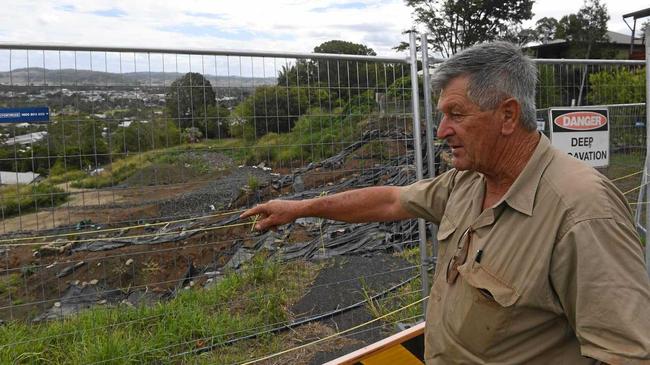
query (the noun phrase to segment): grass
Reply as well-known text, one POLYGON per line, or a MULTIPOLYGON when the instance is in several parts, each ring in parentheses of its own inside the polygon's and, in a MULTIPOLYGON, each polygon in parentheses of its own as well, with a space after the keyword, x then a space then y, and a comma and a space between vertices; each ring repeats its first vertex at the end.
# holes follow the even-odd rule
POLYGON ((2 186, 0 188, 0 209, 4 218, 35 211, 45 208, 57 206, 67 201, 69 194, 65 192, 61 189, 48 182, 42 182, 28 185, 23 184, 2 186))
POLYGON ((86 172, 78 170, 73 170, 65 172, 58 174, 52 174, 45 180, 49 183, 54 184, 59 184, 71 181, 81 180, 89 175, 86 172))
POLYGON ((206 161, 199 157, 190 155, 186 152, 218 149, 225 148, 235 148, 242 143, 236 140, 220 140, 216 141, 208 141, 203 143, 189 144, 148 151, 137 154, 120 159, 107 166, 104 171, 94 176, 86 176, 72 182, 71 186, 79 188, 102 188, 117 185, 130 177, 140 170, 144 169, 154 164, 160 163, 165 164, 174 164, 182 166, 191 166, 197 173, 204 174, 210 172, 212 168, 206 161))
POLYGON ((49 178, 56 183, 72 180, 71 186, 79 188, 102 188, 116 185, 127 179, 138 171, 157 163, 176 164, 190 166, 200 174, 209 173, 212 168, 202 158, 189 155, 185 152, 208 150, 219 151, 231 157, 236 163, 256 164, 262 161, 283 164, 298 160, 305 161, 315 161, 332 156, 341 150, 358 130, 360 118, 354 115, 340 115, 328 116, 317 110, 300 118, 291 132, 281 134, 269 133, 254 142, 247 141, 243 139, 226 139, 176 146, 165 149, 154 150, 145 152, 115 161, 99 174, 94 176, 88 176, 82 172, 70 172, 49 178))
POLYGON ((6 275, 0 276, 0 296, 4 297, 5 296, 13 296, 18 289, 21 283, 21 276, 18 272, 6 275))
MULTIPOLYGON (((418 277, 385 297, 375 300, 371 300, 366 304, 366 308, 373 317, 377 318, 414 302, 422 298, 422 284, 420 278, 418 277)), ((414 322, 414 318, 423 318, 423 305, 415 305, 384 318, 385 322, 414 322)), ((403 258, 413 265, 420 265, 420 256, 418 247, 414 247, 395 254, 403 258)), ((368 289, 366 285, 362 282, 362 288, 364 295, 364 299, 368 300, 377 293, 368 289)))
POLYGON ((317 161, 332 156, 351 143, 352 136, 359 132, 361 117, 357 115, 344 115, 342 110, 335 110, 334 114, 329 114, 315 107, 300 118, 296 123, 291 132, 281 134, 269 133, 260 138, 250 149, 246 157, 248 163, 254 163, 265 160, 270 162, 285 163, 298 160, 303 161, 317 161))
POLYGON ((247 181, 247 185, 250 189, 254 191, 258 189, 260 187, 260 183, 259 179, 255 176, 249 173, 247 181))
MULTIPOLYGON (((199 174, 207 174, 214 168, 199 156, 193 156, 187 152, 211 150, 220 152, 230 157, 238 164, 256 164, 263 161, 285 165, 293 161, 316 161, 332 156, 351 143, 352 137, 359 132, 364 118, 359 114, 348 114, 340 108, 329 114, 315 107, 300 118, 296 123, 291 132, 279 134, 269 133, 255 141, 235 138, 203 141, 199 143, 187 144, 143 152, 117 160, 105 167, 104 171, 94 176, 88 176, 84 171, 54 171, 47 181, 55 184, 72 181, 71 186, 78 188, 102 188, 118 185, 139 171, 156 164, 167 164, 189 166, 199 174)), ((378 142, 373 146, 380 154, 383 147, 378 142)))
POLYGON ((68 319, 41 324, 7 323, 0 327, 0 345, 0 359, 0 363, 67 364, 91 363, 100 361, 113 364, 138 364, 143 363, 172 364, 190 362, 195 363, 211 363, 238 362, 248 359, 250 354, 275 352, 283 345, 276 336, 265 336, 199 355, 176 358, 172 355, 253 333, 270 324, 288 320, 290 316, 287 308, 304 294, 307 285, 313 281, 318 267, 304 262, 294 262, 283 265, 260 254, 239 273, 229 273, 212 288, 203 290, 184 290, 174 299, 148 307, 136 307, 100 308, 88 310, 68 319))

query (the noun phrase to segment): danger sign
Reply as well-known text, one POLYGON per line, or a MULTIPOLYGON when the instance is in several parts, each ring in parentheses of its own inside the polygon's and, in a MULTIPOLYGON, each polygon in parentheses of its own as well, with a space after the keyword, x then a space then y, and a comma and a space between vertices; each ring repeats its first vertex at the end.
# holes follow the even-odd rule
POLYGON ((550 109, 549 113, 550 121, 551 142, 556 147, 566 152, 570 155, 583 161, 594 167, 606 167, 609 163, 609 126, 608 109, 604 108, 564 108, 562 109, 550 109))

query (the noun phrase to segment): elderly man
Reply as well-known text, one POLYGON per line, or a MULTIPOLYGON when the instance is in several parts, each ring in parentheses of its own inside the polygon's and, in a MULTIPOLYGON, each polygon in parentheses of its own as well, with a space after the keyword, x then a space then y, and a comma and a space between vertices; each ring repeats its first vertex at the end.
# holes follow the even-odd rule
POLYGON ((546 137, 536 131, 534 96, 537 70, 532 62, 511 44, 499 42, 472 47, 452 57, 437 68, 433 78, 434 87, 442 89, 437 106, 444 116, 436 133, 451 146, 453 169, 432 180, 424 180, 405 187, 373 187, 350 191, 322 198, 299 201, 271 201, 248 210, 242 217, 260 214, 256 229, 269 229, 304 216, 312 216, 352 222, 387 221, 421 217, 438 224, 439 250, 433 285, 427 306, 425 341, 426 364, 594 364, 600 362, 614 364, 650 364, 650 285, 644 265, 643 249, 631 218, 631 213, 625 198, 608 179, 585 164, 553 148, 546 137))

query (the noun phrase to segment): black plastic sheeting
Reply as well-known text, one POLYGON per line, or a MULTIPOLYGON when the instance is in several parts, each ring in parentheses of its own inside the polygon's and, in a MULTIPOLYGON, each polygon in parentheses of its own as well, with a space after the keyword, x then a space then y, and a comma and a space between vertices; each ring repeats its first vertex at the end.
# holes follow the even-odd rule
MULTIPOLYGON (((311 240, 282 247, 276 250, 270 243, 282 242, 290 233, 297 223, 284 226, 279 230, 280 234, 269 232, 259 234, 254 248, 265 247, 279 254, 283 259, 290 260, 299 258, 308 259, 321 259, 342 255, 371 253, 378 251, 387 252, 400 251, 418 241, 417 225, 415 220, 381 223, 352 224, 327 220, 302 220, 302 225, 316 236, 311 240)), ((297 200, 318 197, 325 193, 332 194, 360 187, 383 185, 406 185, 414 181, 416 174, 410 136, 402 131, 384 131, 372 130, 363 134, 360 140, 350 145, 336 155, 319 162, 294 170, 292 174, 281 176, 270 183, 277 190, 293 185, 297 182, 302 185, 301 176, 314 170, 325 171, 334 171, 340 169, 351 154, 369 142, 380 139, 403 140, 410 152, 391 159, 382 165, 369 168, 345 178, 337 183, 309 190, 303 190, 303 186, 292 193, 278 198, 282 199, 297 200)), ((155 236, 135 238, 107 237, 90 242, 76 243, 70 248, 70 252, 93 251, 105 251, 132 245, 156 244, 180 241, 200 232, 200 228, 207 228, 204 221, 198 219, 193 221, 170 224, 160 228, 154 226, 149 230, 155 236)), ((209 226, 210 227, 241 223, 237 215, 233 215, 209 226)))

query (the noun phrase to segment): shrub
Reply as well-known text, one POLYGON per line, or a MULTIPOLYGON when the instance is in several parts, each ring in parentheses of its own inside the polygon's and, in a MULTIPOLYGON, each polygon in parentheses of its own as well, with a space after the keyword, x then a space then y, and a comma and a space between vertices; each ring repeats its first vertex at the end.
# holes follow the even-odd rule
POLYGON ((0 210, 5 218, 34 211, 40 208, 57 206, 67 201, 69 194, 61 189, 47 182, 25 185, 8 185, 0 188, 0 210))

